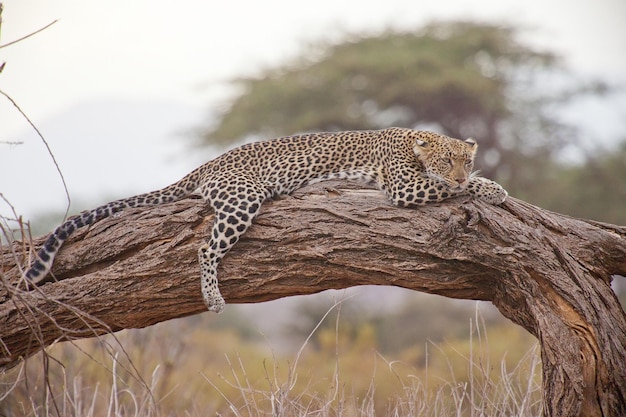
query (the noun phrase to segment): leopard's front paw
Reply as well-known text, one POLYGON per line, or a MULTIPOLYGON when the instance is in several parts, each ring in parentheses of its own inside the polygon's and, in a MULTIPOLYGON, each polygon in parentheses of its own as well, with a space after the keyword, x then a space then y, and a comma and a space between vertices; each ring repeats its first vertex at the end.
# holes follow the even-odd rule
POLYGON ((479 196, 477 196, 479 199, 493 205, 498 205, 503 203, 506 199, 508 197, 508 193, 505 189, 498 185, 497 189, 490 190, 489 192, 479 196))
POLYGON ((472 177, 468 188, 468 192, 477 199, 481 200, 493 205, 498 205, 503 203, 508 196, 508 192, 504 188, 494 181, 480 177, 472 177))

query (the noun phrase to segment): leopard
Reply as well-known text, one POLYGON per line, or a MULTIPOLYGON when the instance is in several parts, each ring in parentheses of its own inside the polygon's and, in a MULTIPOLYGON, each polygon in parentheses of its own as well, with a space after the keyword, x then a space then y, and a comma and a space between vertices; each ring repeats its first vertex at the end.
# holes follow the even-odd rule
POLYGON ((220 262, 250 227, 266 200, 290 193, 305 185, 333 179, 359 180, 374 185, 384 193, 391 204, 400 207, 413 207, 439 202, 460 195, 468 195, 477 200, 493 205, 501 205, 509 195, 506 190, 496 182, 480 176, 473 169, 478 144, 472 137, 463 140, 432 132, 406 128, 393 127, 377 130, 360 130, 301 134, 245 144, 224 153, 192 171, 177 182, 158 190, 110 202, 91 210, 84 211, 68 219, 50 234, 24 274, 31 286, 38 286, 50 281, 51 270, 55 256, 63 244, 73 232, 129 208, 153 206, 174 202, 198 193, 212 209, 214 217, 210 234, 197 252, 201 278, 201 292, 208 311, 219 313, 225 308, 225 301, 219 289, 217 273, 220 262))

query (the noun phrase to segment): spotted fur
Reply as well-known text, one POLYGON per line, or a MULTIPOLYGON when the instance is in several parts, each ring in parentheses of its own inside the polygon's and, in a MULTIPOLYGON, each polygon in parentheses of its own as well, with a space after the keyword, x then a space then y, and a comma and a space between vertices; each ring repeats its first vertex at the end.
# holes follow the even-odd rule
POLYGON ((470 194, 491 204, 501 204, 507 196, 506 191, 495 182, 471 174, 477 145, 473 138, 462 141, 434 133, 400 128, 390 128, 385 130, 305 134, 248 144, 232 150, 201 166, 177 182, 160 190, 112 202, 70 218, 50 235, 39 252, 37 258, 26 273, 26 277, 35 285, 43 283, 51 268, 54 257, 63 243, 76 229, 87 226, 127 208, 159 205, 175 201, 198 191, 215 211, 215 218, 209 240, 198 249, 202 293, 209 311, 221 312, 225 303, 218 288, 217 269, 220 261, 251 225, 265 200, 278 195, 289 193, 304 185, 329 179, 357 179, 375 183, 387 196, 392 203, 398 206, 416 206, 439 201, 459 194, 470 194))

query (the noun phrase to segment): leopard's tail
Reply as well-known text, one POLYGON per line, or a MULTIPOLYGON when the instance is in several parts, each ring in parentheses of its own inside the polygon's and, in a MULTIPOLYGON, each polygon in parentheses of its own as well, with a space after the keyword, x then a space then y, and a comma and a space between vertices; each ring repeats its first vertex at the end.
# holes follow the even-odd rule
POLYGON ((54 259, 63 244, 73 232, 80 228, 88 226, 121 211, 126 208, 152 206, 177 201, 193 193, 199 186, 203 170, 202 166, 184 177, 180 181, 159 190, 111 202, 91 210, 84 211, 70 218, 52 232, 38 252, 35 260, 25 272, 25 276, 31 285, 40 285, 45 282, 52 267, 54 259))

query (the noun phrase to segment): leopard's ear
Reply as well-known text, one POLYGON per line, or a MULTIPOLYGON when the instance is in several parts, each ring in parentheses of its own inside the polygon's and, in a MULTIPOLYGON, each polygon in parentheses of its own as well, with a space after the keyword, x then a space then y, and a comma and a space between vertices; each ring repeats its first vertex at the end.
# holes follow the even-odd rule
POLYGON ((469 148, 472 155, 476 155, 477 149, 478 149, 478 145, 477 143, 472 137, 465 139, 464 142, 465 143, 469 145, 469 148))
POLYGON ((431 147, 429 142, 419 139, 415 139, 413 146, 413 150, 415 154, 419 157, 425 158, 429 155, 431 151, 431 147))
POLYGON ((418 139, 416 139, 415 142, 416 146, 422 147, 423 148, 427 148, 429 145, 429 143, 425 141, 418 139))

